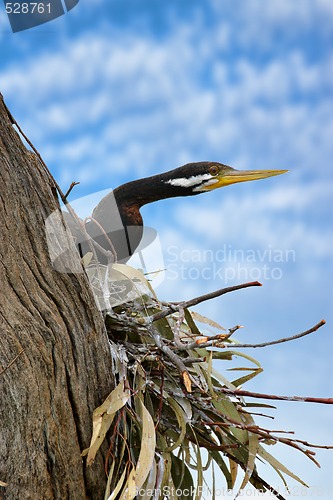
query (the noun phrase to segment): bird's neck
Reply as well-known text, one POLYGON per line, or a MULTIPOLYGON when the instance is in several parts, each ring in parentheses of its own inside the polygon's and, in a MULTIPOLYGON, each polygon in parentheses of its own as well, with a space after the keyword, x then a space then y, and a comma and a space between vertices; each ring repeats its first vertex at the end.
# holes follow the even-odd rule
POLYGON ((129 182, 120 186, 113 191, 117 203, 120 207, 124 206, 129 207, 131 206, 139 208, 149 203, 164 199, 194 194, 179 186, 175 186, 166 182, 170 179, 169 172, 166 173, 145 178, 129 182))

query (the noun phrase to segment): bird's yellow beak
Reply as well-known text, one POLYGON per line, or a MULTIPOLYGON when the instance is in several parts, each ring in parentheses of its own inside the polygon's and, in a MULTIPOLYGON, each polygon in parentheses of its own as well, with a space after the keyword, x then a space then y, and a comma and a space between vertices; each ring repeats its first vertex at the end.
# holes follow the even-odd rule
POLYGON ((288 172, 288 170, 250 170, 244 171, 232 170, 228 170, 223 172, 223 171, 216 176, 216 182, 206 186, 206 190, 212 190, 221 187, 227 186, 236 183, 257 180, 266 178, 282 174, 288 172))

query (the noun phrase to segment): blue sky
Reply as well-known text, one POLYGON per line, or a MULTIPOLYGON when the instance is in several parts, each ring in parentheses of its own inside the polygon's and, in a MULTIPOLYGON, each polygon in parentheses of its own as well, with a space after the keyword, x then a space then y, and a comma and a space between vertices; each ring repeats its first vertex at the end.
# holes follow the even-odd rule
MULTIPOLYGON (((28 31, 12 34, 4 10, 0 8, 0 88, 10 109, 41 154, 64 191, 73 180, 80 181, 73 194, 73 198, 116 186, 126 181, 174 168, 189 161, 214 160, 242 169, 263 168, 289 169, 289 174, 255 183, 246 183, 189 199, 166 200, 142 209, 146 223, 157 230, 164 252, 166 277, 159 290, 164 299, 179 300, 256 277, 264 283, 262 288, 245 290, 201 306, 198 310, 228 327, 238 324, 246 326, 237 337, 246 343, 269 340, 303 331, 324 317, 329 324, 317 334, 299 341, 251 353, 262 362, 266 373, 248 385, 250 389, 272 393, 332 396, 332 359, 333 183, 333 3, 329 0, 205 0, 145 0, 82 0, 71 12, 52 22, 28 31), (229 250, 227 261, 221 259, 221 249, 229 250), (256 255, 250 260, 248 250, 256 255)), ((291 403, 280 405, 275 428, 295 429, 299 438, 333 445, 332 408, 291 403)), ((295 472, 308 479, 311 484, 333 488, 331 475, 333 452, 317 452, 323 468, 319 472, 303 458, 276 451, 295 472)))

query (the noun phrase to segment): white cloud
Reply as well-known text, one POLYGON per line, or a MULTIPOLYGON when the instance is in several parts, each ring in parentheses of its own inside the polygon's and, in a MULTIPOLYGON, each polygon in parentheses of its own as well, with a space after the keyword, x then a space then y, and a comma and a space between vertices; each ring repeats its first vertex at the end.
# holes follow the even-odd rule
MULTIPOLYGON (((288 0, 267 2, 256 1, 244 2, 240 13, 221 18, 209 30, 195 31, 203 27, 203 20, 198 18, 193 25, 178 23, 165 38, 155 39, 153 35, 137 36, 129 31, 117 32, 117 43, 112 43, 108 34, 84 33, 69 43, 64 41, 53 54, 48 52, 26 60, 21 67, 10 65, 0 75, 4 94, 8 101, 15 101, 15 109, 24 116, 26 132, 33 131, 33 136, 42 144, 45 160, 62 169, 61 180, 67 183, 74 178, 89 183, 102 179, 105 186, 114 185, 121 172, 131 172, 132 177, 171 168, 191 160, 214 159, 242 168, 291 168, 297 181, 306 173, 326 183, 332 175, 327 165, 333 154, 333 105, 327 93, 333 73, 333 57, 322 53, 320 60, 309 62, 300 47, 293 46, 280 54, 272 55, 266 64, 256 63, 245 51, 235 55, 232 63, 219 55, 219 51, 229 49, 231 33, 235 33, 235 17, 250 15, 251 23, 243 22, 246 29, 259 23, 265 28, 291 22, 298 15, 297 32, 313 15, 330 17, 332 9, 328 2, 317 2, 315 9, 308 0, 296 5, 288 0)), ((255 201, 245 194, 238 200, 224 192, 219 210, 211 211, 208 205, 196 214, 194 231, 216 239, 226 236, 219 213, 226 214, 228 220, 234 220, 233 227, 251 212, 254 218, 249 219, 243 234, 250 242, 259 241, 264 228, 266 237, 273 243, 277 242, 276 230, 271 227, 275 213, 288 210, 295 215, 293 232, 284 237, 284 243, 294 244, 301 238, 312 242, 311 247, 323 255, 326 242, 319 238, 315 228, 309 233, 303 218, 318 198, 328 206, 328 184, 313 184, 305 189, 284 182, 284 189, 271 189, 260 194, 255 201), (207 220, 215 221, 212 227, 207 228, 207 220)), ((237 237, 228 226, 228 238, 237 237)), ((184 207, 183 218, 190 214, 184 207)), ((281 219, 281 230, 286 227, 281 219)))
MULTIPOLYGON (((229 26, 226 18, 199 37, 196 31, 202 20, 192 27, 181 23, 164 38, 157 40, 152 35, 141 37, 128 32, 118 33, 117 44, 110 43, 109 35, 85 33, 70 43, 62 43, 54 53, 45 53, 25 61, 21 67, 9 66, 0 75, 4 94, 9 102, 14 101, 16 115, 22 114, 26 131, 31 130, 34 138, 43 144, 46 151, 53 149, 58 140, 65 146, 57 149, 58 163, 87 171, 90 163, 95 178, 102 177, 108 164, 113 169, 120 157, 125 171, 132 167, 138 176, 146 170, 176 166, 178 162, 211 157, 241 166, 268 166, 285 167, 292 162, 310 170, 316 161, 317 173, 326 168, 325 163, 332 154, 333 104, 322 96, 330 84, 333 71, 333 57, 325 56, 316 62, 309 63, 302 52, 295 48, 273 58, 265 65, 256 63, 244 53, 236 56, 232 64, 219 57, 220 43, 225 45, 229 26), (74 137, 84 133, 90 143, 95 143, 90 160, 82 140, 74 137), (294 93, 302 98, 294 102, 294 93), (93 162, 93 154, 97 155, 97 161, 93 162), (70 151, 73 142, 75 151, 70 151)), ((262 15, 270 16, 270 10, 262 15)))
POLYGON ((325 228, 327 221, 322 218, 327 216, 327 212, 315 212, 319 205, 330 207, 332 191, 332 184, 318 183, 312 185, 288 184, 284 181, 280 187, 264 189, 249 189, 249 193, 237 196, 236 185, 232 194, 227 194, 228 187, 221 195, 221 201, 216 201, 217 195, 212 202, 208 197, 198 204, 189 206, 184 202, 176 209, 181 228, 183 220, 187 230, 191 231, 195 239, 199 236, 205 240, 207 245, 215 245, 221 241, 252 248, 271 246, 280 249, 294 249, 299 253, 312 256, 330 258, 333 252, 333 243, 330 226, 325 228), (308 222, 309 213, 319 223, 308 222))
POLYGON ((299 2, 291 0, 239 0, 235 9, 235 3, 231 0, 223 2, 219 0, 212 0, 216 15, 226 17, 232 20, 238 29, 237 36, 233 44, 238 44, 245 48, 259 47, 265 52, 274 45, 284 43, 297 43, 299 30, 308 31, 314 30, 314 26, 320 26, 320 37, 328 36, 331 32, 333 16, 333 8, 331 0, 303 0, 299 2))
MULTIPOLYGON (((39 142, 46 161, 59 169, 58 180, 65 186, 75 179, 86 185, 103 181, 103 187, 114 187, 126 171, 128 178, 169 169, 192 160, 210 159, 230 163, 239 168, 291 168, 294 180, 281 180, 283 186, 261 191, 256 195, 224 191, 219 201, 212 207, 208 198, 189 209, 187 203, 181 203, 178 212, 196 237, 205 238, 215 245, 220 241, 240 241, 239 227, 243 227, 240 240, 250 246, 269 244, 294 248, 301 246, 325 258, 331 248, 329 222, 321 219, 319 226, 305 221, 311 212, 330 205, 330 180, 332 174, 327 165, 333 154, 333 105, 327 93, 333 73, 333 57, 322 52, 320 60, 309 62, 300 47, 293 46, 281 54, 273 54, 265 64, 256 62, 245 51, 235 54, 232 64, 218 53, 230 49, 230 38, 237 26, 225 16, 208 29, 197 31, 205 22, 198 18, 193 25, 178 23, 165 38, 157 39, 152 35, 138 36, 128 31, 117 31, 117 43, 112 43, 108 34, 84 33, 77 38, 60 44, 55 52, 46 52, 27 59, 21 67, 10 65, 0 74, 3 92, 8 101, 15 101, 16 112, 24 117, 26 133, 32 130, 37 147, 39 142), (307 174, 318 180, 304 186, 300 180, 307 174), (293 217, 292 231, 287 219, 293 217)), ((297 11, 300 17, 297 29, 314 13, 309 1, 297 7, 291 2, 260 2, 243 2, 243 16, 248 11, 252 23, 263 23, 269 26, 292 20, 297 11), (259 8, 258 19, 253 15, 259 8)), ((318 2, 316 16, 332 10, 326 2, 318 2)))
MULTIPOLYGON (((180 26, 165 39, 157 40, 150 36, 143 38, 124 32, 113 45, 107 35, 83 34, 69 45, 59 47, 57 52, 28 59, 21 68, 10 66, 1 74, 5 98, 15 101, 15 106, 25 117, 28 136, 30 126, 42 146, 42 152, 47 162, 59 168, 58 180, 65 186, 75 179, 86 185, 103 180, 103 187, 115 187, 122 173, 130 177, 143 176, 152 171, 169 169, 192 160, 210 159, 230 163, 239 168, 290 168, 292 178, 281 179, 281 187, 264 189, 255 195, 243 190, 238 197, 235 191, 222 191, 220 200, 212 206, 208 197, 193 207, 182 201, 177 209, 180 221, 186 221, 186 229, 190 228, 194 238, 199 236, 214 245, 221 241, 241 242, 250 247, 270 244, 277 247, 302 248, 326 259, 331 250, 329 221, 321 220, 318 226, 305 220, 311 212, 330 206, 330 180, 332 173, 327 166, 333 154, 333 104, 325 94, 333 72, 333 58, 329 55, 309 64, 301 50, 293 49, 282 56, 272 57, 265 65, 256 63, 244 54, 235 57, 233 65, 206 48, 215 46, 212 42, 222 26, 213 26, 208 36, 197 38, 193 29, 180 26), (210 86, 201 75, 207 68, 213 78, 210 86), (318 180, 303 185, 301 178, 307 174, 318 180), (198 52, 204 55, 200 60, 197 56, 198 52), (295 102, 294 95, 302 96, 295 102), (292 229, 289 219, 293 216, 292 229)), ((227 30, 220 41, 226 44, 227 30)))

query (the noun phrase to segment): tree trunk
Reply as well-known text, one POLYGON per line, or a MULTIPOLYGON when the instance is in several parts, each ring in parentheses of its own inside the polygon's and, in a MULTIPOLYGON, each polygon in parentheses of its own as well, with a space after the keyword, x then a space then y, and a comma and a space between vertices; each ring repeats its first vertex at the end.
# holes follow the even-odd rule
POLYGON ((103 320, 96 307, 85 273, 68 273, 55 270, 50 259, 45 232, 45 219, 60 206, 51 180, 37 155, 26 149, 14 127, 0 93, 0 236, 0 284, 0 383, 1 391, 0 414, 0 480, 9 484, 1 488, 0 499, 104 499, 105 476, 103 452, 99 452, 92 467, 87 468, 81 456, 82 450, 90 445, 92 413, 112 389, 113 380, 111 358, 103 320))

